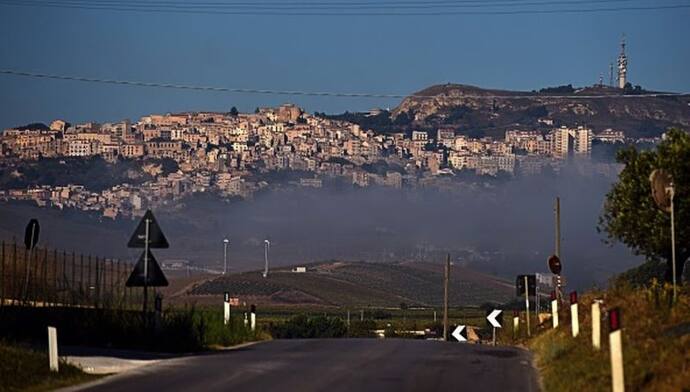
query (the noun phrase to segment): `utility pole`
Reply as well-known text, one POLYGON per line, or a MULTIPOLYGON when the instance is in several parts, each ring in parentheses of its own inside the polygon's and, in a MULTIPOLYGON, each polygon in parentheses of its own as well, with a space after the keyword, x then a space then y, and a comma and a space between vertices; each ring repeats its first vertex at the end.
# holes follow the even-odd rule
POLYGON ((448 321, 448 304, 449 286, 450 264, 450 254, 448 254, 446 260, 444 278, 444 303, 443 326, 443 340, 448 341, 449 322, 448 321))
POLYGON ((561 246, 560 241, 561 237, 560 230, 560 198, 556 197, 554 212, 555 212, 555 255, 560 259, 561 255, 560 254, 561 246))
MULTIPOLYGON (((561 230, 560 207, 560 197, 556 197, 554 212, 555 214, 555 254, 560 261, 561 259, 561 230)), ((557 277, 556 298, 559 303, 562 298, 560 272, 557 277)))

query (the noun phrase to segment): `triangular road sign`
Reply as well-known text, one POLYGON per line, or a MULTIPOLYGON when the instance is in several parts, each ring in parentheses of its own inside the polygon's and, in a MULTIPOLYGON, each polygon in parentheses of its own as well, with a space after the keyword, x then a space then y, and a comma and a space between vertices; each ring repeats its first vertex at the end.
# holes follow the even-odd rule
POLYGON ((169 245, 151 210, 147 210, 146 212, 132 236, 127 245, 130 248, 145 248, 146 230, 146 224, 148 220, 149 232, 149 248, 168 248, 169 245))
MULTIPOLYGON (((168 282, 164 274, 150 250, 148 251, 148 263, 146 285, 147 286, 155 287, 168 286, 168 282)), ((144 287, 145 283, 144 265, 144 252, 143 252, 129 277, 126 283, 126 287, 144 287)))

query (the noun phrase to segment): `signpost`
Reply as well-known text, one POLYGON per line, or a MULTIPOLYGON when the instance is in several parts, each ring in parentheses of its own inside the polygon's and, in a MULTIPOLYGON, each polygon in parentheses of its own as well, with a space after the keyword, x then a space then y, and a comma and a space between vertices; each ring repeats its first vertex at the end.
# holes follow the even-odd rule
POLYGON ((500 309, 494 309, 485 317, 492 329, 492 342, 495 347, 496 344, 496 328, 502 328, 503 317, 502 314, 503 311, 500 309))
POLYGON ((39 235, 40 231, 40 227, 39 222, 35 219, 31 219, 27 225, 25 232, 25 236, 24 241, 26 249, 29 251, 29 258, 25 261, 26 268, 24 286, 24 299, 28 301, 28 290, 30 275, 30 263, 33 258, 33 250, 38 242, 39 235))
POLYGON ((675 190, 673 179, 669 173, 661 169, 655 169, 651 174, 649 179, 651 184, 652 195, 658 208, 666 212, 670 213, 671 223, 671 250, 673 297, 674 304, 677 298, 676 269, 675 216, 674 206, 675 190))
POLYGON ((559 256, 553 255, 548 258, 547 263, 550 271, 555 275, 556 297, 557 300, 562 297, 561 292, 561 288, 562 282, 561 280, 562 264, 559 256))
POLYGON ((167 286, 168 284, 162 271, 150 252, 150 248, 168 248, 169 245, 151 210, 147 210, 129 241, 127 245, 130 248, 144 248, 144 251, 128 280, 126 284, 127 287, 143 287, 144 292, 143 305, 143 313, 146 314, 148 297, 148 286, 167 286), (153 278, 149 278, 150 273, 153 278), (153 271, 148 270, 152 267, 153 271))
POLYGON ((467 341, 465 325, 458 325, 453 332, 452 335, 458 342, 465 342, 467 341))
POLYGON ((529 296, 536 296, 537 293, 536 288, 536 275, 532 274, 533 275, 518 275, 516 282, 516 289, 518 297, 524 294, 525 298, 526 318, 527 332, 528 337, 531 336, 530 319, 530 313, 529 296))

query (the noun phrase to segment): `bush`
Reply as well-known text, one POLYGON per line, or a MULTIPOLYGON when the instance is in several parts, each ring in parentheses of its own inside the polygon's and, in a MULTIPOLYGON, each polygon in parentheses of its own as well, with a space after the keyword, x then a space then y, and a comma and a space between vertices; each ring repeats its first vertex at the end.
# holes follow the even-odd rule
POLYGON ((344 322, 340 318, 320 316, 312 317, 305 315, 297 315, 282 323, 270 324, 269 329, 271 336, 275 338, 284 339, 311 338, 335 338, 344 337, 347 332, 347 328, 344 322))
POLYGON ((378 329, 377 328, 376 322, 372 320, 365 320, 361 321, 357 320, 351 322, 350 326, 347 333, 348 337, 365 338, 371 338, 376 337, 374 330, 378 329))

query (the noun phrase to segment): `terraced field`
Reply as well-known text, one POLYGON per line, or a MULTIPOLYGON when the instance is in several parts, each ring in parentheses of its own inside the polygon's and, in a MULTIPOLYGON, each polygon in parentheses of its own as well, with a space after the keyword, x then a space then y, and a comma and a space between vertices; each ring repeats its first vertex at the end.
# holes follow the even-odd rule
MULTIPOLYGON (((399 263, 391 264, 355 262, 329 262, 309 265, 307 273, 293 273, 286 269, 272 271, 268 278, 263 278, 260 272, 249 272, 220 277, 201 283, 190 290, 188 296, 200 298, 221 295, 226 291, 242 300, 250 298, 257 303, 295 305, 398 307, 403 302, 411 306, 441 306, 443 298, 443 270, 441 264, 419 263, 399 263)), ((475 306, 487 302, 504 302, 512 299, 514 290, 511 283, 497 278, 453 265, 451 274, 450 301, 453 306, 475 306)))

